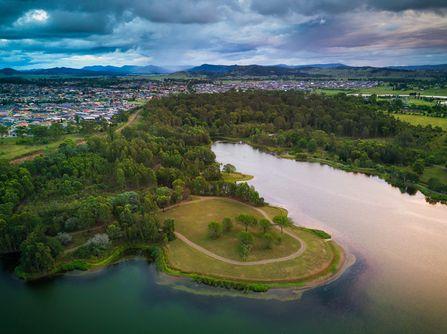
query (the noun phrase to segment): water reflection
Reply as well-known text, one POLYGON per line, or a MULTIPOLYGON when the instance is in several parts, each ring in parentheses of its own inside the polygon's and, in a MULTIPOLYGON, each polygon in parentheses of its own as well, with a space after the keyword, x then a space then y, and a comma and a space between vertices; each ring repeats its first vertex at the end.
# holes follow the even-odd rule
POLYGON ((383 310, 392 310, 396 319, 405 319, 416 328, 419 321, 435 328, 441 324, 447 328, 446 321, 442 316, 447 308, 447 291, 444 287, 447 277, 447 206, 439 204, 433 205, 426 202, 421 193, 412 196, 402 193, 378 178, 344 172, 322 165, 282 159, 261 152, 243 144, 216 143, 212 146, 218 161, 235 165, 240 172, 254 175, 254 179, 250 181, 269 203, 286 207, 294 220, 299 224, 326 229, 367 264, 365 272, 359 276, 359 284, 365 292, 366 304, 370 310, 383 318, 383 310))

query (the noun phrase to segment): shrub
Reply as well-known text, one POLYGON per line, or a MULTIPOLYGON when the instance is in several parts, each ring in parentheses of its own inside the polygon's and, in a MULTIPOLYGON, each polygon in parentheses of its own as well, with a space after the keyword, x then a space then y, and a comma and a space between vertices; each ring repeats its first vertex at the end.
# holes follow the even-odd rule
POLYGON ((248 232, 240 232, 238 236, 240 242, 238 246, 238 252, 242 259, 246 259, 251 251, 253 246, 254 240, 254 238, 252 234, 248 232))
POLYGON ((228 173, 232 173, 236 172, 236 167, 234 165, 230 164, 225 164, 223 167, 223 172, 228 173))
POLYGON ((68 263, 65 263, 60 266, 60 271, 65 272, 76 270, 85 271, 89 269, 89 265, 84 261, 80 260, 76 259, 78 260, 74 260, 68 263))
POLYGON ((318 237, 324 239, 331 239, 331 235, 326 232, 322 230, 314 229, 303 228, 303 229, 312 233, 318 237))
POLYGON ((91 238, 82 246, 75 251, 75 255, 81 258, 98 257, 102 254, 102 252, 108 248, 110 244, 109 236, 106 234, 97 234, 91 238))
POLYGON ((72 242, 72 236, 70 234, 63 232, 61 232, 57 234, 56 237, 63 246, 65 246, 72 242))
POLYGON ((165 236, 168 241, 172 241, 176 239, 175 234, 175 223, 174 219, 166 219, 163 224, 163 228, 162 228, 164 236, 165 236))
POLYGON ((76 217, 71 217, 66 220, 64 224, 64 229, 69 232, 74 231, 78 229, 79 221, 80 220, 76 217))
POLYGON ((208 225, 208 236, 212 239, 218 239, 222 234, 223 229, 221 224, 218 223, 214 221, 208 225))
POLYGON ((275 238, 273 234, 269 232, 264 232, 262 236, 263 244, 263 248, 266 249, 272 249, 275 238))
POLYGON ((222 221, 223 231, 226 233, 230 232, 233 228, 233 224, 231 219, 227 217, 225 217, 222 221))
POLYGON ((111 224, 106 227, 106 232, 110 239, 115 240, 121 238, 123 235, 123 233, 121 229, 118 225, 112 224, 111 224))
POLYGON ((108 247, 110 242, 109 236, 106 234, 97 234, 88 240, 86 244, 88 245, 92 245, 104 249, 108 247))

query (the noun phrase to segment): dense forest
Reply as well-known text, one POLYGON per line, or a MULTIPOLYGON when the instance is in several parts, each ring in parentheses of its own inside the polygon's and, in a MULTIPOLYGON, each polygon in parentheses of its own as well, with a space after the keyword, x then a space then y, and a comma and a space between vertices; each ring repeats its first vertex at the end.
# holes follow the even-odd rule
POLYGON ((104 134, 90 137, 81 146, 67 140, 58 150, 25 162, 20 165, 13 165, 6 161, 0 161, 0 253, 19 253, 21 262, 15 272, 24 277, 49 273, 65 259, 88 259, 106 254, 115 246, 122 244, 152 243, 162 244, 174 238, 174 221, 159 221, 157 211, 187 198, 190 194, 230 196, 255 205, 263 205, 263 200, 253 188, 244 183, 239 185, 222 181, 220 169, 210 148, 210 138, 206 128, 192 122, 176 123, 161 110, 151 108, 144 112, 137 125, 125 128, 119 134, 111 129, 104 134), (84 231, 95 230, 101 231, 79 245, 72 240, 84 231))

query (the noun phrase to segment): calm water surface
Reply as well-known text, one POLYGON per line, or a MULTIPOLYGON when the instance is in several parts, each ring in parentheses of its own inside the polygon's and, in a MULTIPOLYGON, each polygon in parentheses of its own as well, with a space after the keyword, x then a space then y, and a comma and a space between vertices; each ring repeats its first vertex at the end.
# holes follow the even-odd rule
POLYGON ((447 206, 427 204, 421 195, 405 196, 379 179, 337 171, 329 167, 280 159, 253 149, 246 145, 217 143, 213 147, 219 162, 235 164, 239 171, 256 176, 251 182, 269 203, 286 207, 297 224, 322 228, 332 233, 336 239, 357 257, 357 262, 338 280, 328 285, 307 292, 298 300, 285 302, 228 296, 212 296, 191 294, 158 283, 161 278, 154 268, 143 260, 133 260, 106 269, 100 272, 77 277, 67 276, 39 284, 27 285, 15 279, 5 270, 0 270, 0 333, 93 333, 207 333, 318 333, 322 332, 341 333, 447 333, 447 206))

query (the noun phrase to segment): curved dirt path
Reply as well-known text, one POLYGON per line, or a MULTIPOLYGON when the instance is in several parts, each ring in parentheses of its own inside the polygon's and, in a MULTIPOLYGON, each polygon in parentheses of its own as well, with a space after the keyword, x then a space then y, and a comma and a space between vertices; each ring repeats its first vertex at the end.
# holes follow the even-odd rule
MULTIPOLYGON (((279 258, 245 262, 229 259, 216 254, 204 248, 190 240, 180 233, 178 232, 174 232, 177 238, 181 240, 191 247, 206 255, 215 259, 229 264, 236 265, 247 266, 268 264, 281 262, 290 260, 294 259, 298 257, 305 251, 307 247, 303 240, 289 231, 285 230, 283 231, 291 237, 300 242, 301 247, 295 252, 287 256, 279 258)), ((195 200, 178 204, 167 208, 168 210, 177 207, 213 199, 222 199, 222 197, 201 197, 197 200, 195 200)), ((241 202, 228 198, 224 198, 225 200, 234 201, 249 207, 257 211, 263 215, 266 219, 272 223, 274 227, 280 230, 280 228, 274 224, 270 218, 263 210, 259 208, 253 207, 245 203, 241 202)))

